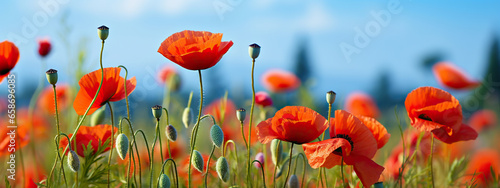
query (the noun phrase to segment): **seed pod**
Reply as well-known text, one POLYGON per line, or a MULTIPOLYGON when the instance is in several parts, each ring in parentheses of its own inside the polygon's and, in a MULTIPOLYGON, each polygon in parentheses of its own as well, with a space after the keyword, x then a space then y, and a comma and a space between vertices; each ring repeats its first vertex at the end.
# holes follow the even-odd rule
POLYGON ((230 176, 229 167, 228 163, 225 157, 221 157, 217 160, 216 165, 216 170, 220 179, 225 182, 227 182, 228 181, 230 176))
POLYGON ((236 113, 237 119, 241 122, 243 122, 245 120, 246 116, 246 110, 243 108, 241 108, 237 110, 236 113))
POLYGON ((199 151, 195 150, 194 149, 193 157, 191 161, 191 163, 194 167, 194 168, 198 170, 198 171, 203 173, 204 164, 204 160, 203 157, 199 151))
POLYGON ((292 174, 288 181, 288 188, 299 188, 300 186, 298 178, 294 173, 293 176, 292 174))
POLYGON ((125 158, 127 154, 129 145, 129 141, 126 135, 122 133, 117 136, 115 147, 119 156, 122 160, 125 159, 125 158))
POLYGON ((177 132, 174 126, 172 125, 168 125, 165 131, 166 133, 167 138, 171 141, 174 142, 176 141, 177 137, 177 132))
POLYGON ((252 59, 256 59, 259 56, 261 47, 257 44, 256 43, 249 45, 249 54, 252 59))
POLYGON ((222 130, 218 125, 214 124, 211 128, 210 132, 211 138, 212 141, 214 145, 218 148, 220 148, 222 145, 224 141, 224 134, 222 130))
POLYGON ((188 128, 194 121, 194 116, 193 111, 189 108, 186 107, 183 112, 182 117, 182 121, 185 127, 188 128))
POLYGON ((67 163, 68 161, 68 165, 73 172, 77 172, 79 169, 80 162, 79 159, 78 155, 72 150, 70 150, 69 153, 67 163))
MULTIPOLYGON (((255 156, 255 160, 258 160, 263 166, 264 164, 264 156, 262 152, 260 152, 255 156)), ((254 166, 257 168, 261 168, 260 164, 258 163, 254 163, 254 166)))
POLYGON ((152 113, 155 118, 159 119, 161 117, 162 113, 162 106, 158 105, 156 105, 152 107, 152 113))
POLYGON ((98 35, 100 39, 104 41, 105 40, 108 38, 109 32, 109 28, 103 25, 99 27, 98 28, 98 35))
POLYGON ((161 174, 159 178, 159 185, 158 183, 159 188, 170 188, 170 181, 169 177, 165 174, 161 174))
POLYGON ((328 104, 333 104, 335 100, 336 96, 336 93, 332 91, 328 91, 326 94, 326 100, 328 104))
POLYGON ((100 108, 98 109, 92 114, 91 119, 91 126, 95 126, 103 123, 104 122, 105 114, 105 110, 104 108, 100 108))
POLYGON ((57 83, 58 79, 58 77, 57 70, 53 69, 48 69, 50 70, 46 71, 46 77, 49 83, 49 84, 53 85, 57 83))
POLYGON ((283 150, 283 146, 280 144, 278 145, 279 140, 275 139, 273 140, 272 140, 270 148, 271 147, 272 160, 274 164, 275 165, 279 164, 283 150))

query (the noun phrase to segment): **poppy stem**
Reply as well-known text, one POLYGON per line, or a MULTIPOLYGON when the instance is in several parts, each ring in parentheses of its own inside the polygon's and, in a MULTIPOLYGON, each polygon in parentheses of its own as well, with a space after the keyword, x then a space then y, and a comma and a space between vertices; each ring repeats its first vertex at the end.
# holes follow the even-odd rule
MULTIPOLYGON (((133 141, 136 147, 136 154, 138 157, 139 160, 139 155, 140 157, 139 152, 137 148, 136 138, 136 134, 141 133, 143 137, 145 143, 146 149, 148 153, 148 158, 151 164, 151 161, 152 163, 149 147, 146 136, 145 135, 143 131, 139 129, 133 134, 134 136, 133 141)), ((141 172, 142 169, 140 160, 138 162, 139 166, 139 175, 140 187, 142 187, 141 172)))
MULTIPOLYGON (((56 125, 57 129, 57 135, 61 134, 60 129, 59 116, 57 102, 56 84, 52 84, 53 88, 54 96, 55 114, 56 125)), ((61 158, 61 156, 59 152, 60 139, 58 135, 57 138, 57 151, 58 159, 61 160, 60 166, 65 183, 66 182, 65 171, 64 173, 64 168, 63 164, 64 164, 61 158)), ((57 164, 57 161, 56 162, 57 164)))
MULTIPOLYGON (((164 173, 164 168, 167 162, 168 164, 169 160, 173 165, 174 168, 173 168, 175 171, 175 182, 177 182, 176 185, 177 188, 179 187, 178 182, 178 174, 176 164, 174 160, 170 158, 168 159, 167 159, 163 162, 162 167, 162 171, 161 169, 160 175, 164 173)), ((158 180, 159 182, 159 177, 158 180)))
POLYGON ((192 187, 191 186, 191 169, 192 163, 191 165, 191 160, 193 156, 193 153, 196 141, 197 132, 199 125, 202 113, 203 99, 203 90, 202 77, 201 70, 198 70, 199 75, 200 89, 200 104, 198 118, 197 117, 198 121, 196 123, 195 127, 193 127, 193 130, 195 134, 191 137, 192 143, 191 141, 190 155, 189 159, 190 161, 188 165, 188 188, 192 187))
MULTIPOLYGON (((150 165, 150 186, 153 187, 154 165, 154 152, 158 136, 158 129, 160 121, 160 118, 156 118, 155 136, 153 142, 151 150, 150 165)), ((161 144, 161 141, 160 142, 161 144)))
MULTIPOLYGON (((75 137, 77 132, 83 123, 88 113, 95 102, 100 91, 101 90, 104 78, 104 71, 102 61, 102 57, 104 46, 104 40, 102 40, 102 45, 100 54, 100 58, 101 76, 101 80, 98 88, 95 95, 87 109, 82 117, 79 121, 69 141, 68 140, 68 144, 63 152, 65 154, 66 154, 67 151, 71 142, 75 137)), ((64 161, 65 155, 63 155, 62 161, 64 161)))
POLYGON ((295 158, 295 162, 294 173, 292 174, 296 174, 296 170, 298 165, 298 156, 300 156, 302 160, 303 164, 303 172, 301 186, 299 187, 303 187, 304 179, 305 181, 306 165, 306 160, 304 154, 300 153, 298 153, 297 156, 296 160, 295 158))
POLYGON ((248 146, 249 147, 245 137, 244 130, 244 126, 243 121, 240 121, 241 125, 241 132, 245 145, 247 150, 248 150, 248 146))
MULTIPOLYGON (((139 166, 139 177, 140 187, 142 187, 141 172, 141 163, 140 156, 138 152, 139 151, 138 148, 136 141, 135 143, 136 138, 134 130, 131 122, 130 119, 123 117, 120 121, 120 126, 121 124, 121 123, 124 119, 127 120, 132 136, 134 144, 137 155, 138 162, 139 166)), ((135 167, 135 158, 134 160, 134 169, 137 169, 135 167)), ((135 175, 135 170, 134 171, 134 177, 135 175)), ((133 155, 132 153, 132 157, 134 157, 133 155)))
MULTIPOLYGON (((272 177, 273 179, 273 186, 276 187, 276 174, 277 168, 279 164, 281 156, 278 156, 276 162, 273 175, 272 177)), ((277 146, 275 152, 278 153, 279 153, 279 147, 281 143, 281 140, 278 140, 277 146)))
POLYGON ((206 169, 204 181, 205 188, 207 188, 207 179, 209 174, 208 173, 210 165, 210 162, 213 155, 214 151, 216 147, 217 146, 213 145, 211 152, 207 160, 207 164, 206 169))
MULTIPOLYGON (((108 106, 110 110, 111 122, 111 148, 112 148, 113 148, 114 144, 114 120, 112 107, 110 103, 111 102, 107 102, 108 106)), ((108 188, 110 187, 110 171, 111 161, 113 150, 113 149, 110 150, 110 152, 108 160, 108 167, 107 180, 107 184, 108 188)))
POLYGON ((256 162, 259 163, 261 171, 262 171, 262 176, 263 180, 264 188, 266 188, 265 177, 265 172, 263 168, 264 168, 262 163, 258 160, 254 160, 252 163, 252 164, 256 162))
POLYGON ((341 172, 342 184, 344 188, 346 186, 345 183, 344 175, 343 170, 344 172, 343 167, 344 159, 343 161, 343 156, 342 154, 341 161, 341 170, 340 174, 341 172))
POLYGON ((431 132, 431 150, 429 161, 430 171, 430 175, 432 186, 434 188, 435 186, 433 172, 433 155, 434 151, 433 153, 434 148, 433 150, 434 144, 434 137, 431 132))
POLYGON ((251 78, 252 92, 252 103, 250 113, 249 125, 248 138, 247 157, 247 165, 248 163, 247 170, 247 181, 249 186, 251 187, 250 174, 250 168, 251 164, 250 157, 250 152, 251 134, 252 124, 253 116, 255 101, 255 96, 254 77, 255 59, 256 58, 252 58, 251 78))
POLYGON ((292 156, 293 157, 292 155, 294 143, 292 143, 290 148, 288 166, 287 177, 286 175, 285 181, 283 187, 283 188, 287 188, 286 187, 290 173, 291 169, 292 156))
POLYGON ((124 85, 124 90, 126 103, 127 111, 127 117, 130 121, 130 111, 128 97, 127 92, 128 94, 127 89, 126 84, 127 86, 127 81, 128 71, 126 67, 122 65, 119 65, 121 66, 117 66, 124 69, 125 70, 124 85))

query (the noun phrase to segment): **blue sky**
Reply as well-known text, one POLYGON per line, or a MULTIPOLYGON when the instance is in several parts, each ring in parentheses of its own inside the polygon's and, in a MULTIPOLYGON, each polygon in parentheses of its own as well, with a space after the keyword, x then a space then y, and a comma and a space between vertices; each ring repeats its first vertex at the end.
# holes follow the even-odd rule
MULTIPOLYGON (((18 84, 31 82, 36 83, 42 68, 37 53, 37 38, 50 37, 53 43, 53 53, 47 58, 48 68, 66 70, 73 65, 68 64, 68 55, 59 35, 62 30, 60 19, 66 15, 68 24, 72 30, 69 37, 74 49, 79 40, 85 39, 87 45, 89 62, 86 67, 89 71, 97 69, 100 44, 96 31, 98 26, 105 25, 110 28, 110 36, 106 42, 104 61, 105 66, 125 65, 129 70, 129 74, 138 77, 138 89, 162 91, 153 79, 156 69, 166 64, 174 64, 156 52, 160 43, 171 34, 187 29, 224 33, 223 41, 232 40, 234 45, 216 67, 222 82, 233 87, 249 85, 250 58, 247 51, 248 45, 255 42, 262 46, 261 56, 257 59, 256 76, 262 75, 267 69, 276 68, 291 70, 300 36, 307 36, 316 83, 312 90, 322 99, 325 91, 334 90, 343 95, 356 90, 370 91, 382 70, 391 73, 393 87, 404 92, 423 85, 439 86, 430 74, 423 72, 419 64, 422 56, 434 51, 443 52, 448 60, 463 68, 474 78, 480 79, 485 67, 487 50, 492 36, 500 34, 500 19, 498 12, 500 1, 467 2, 446 0, 438 2, 428 0, 416 1, 405 0, 397 1, 333 1, 259 0, 246 1, 242 0, 94 0, 81 1, 61 0, 29 0, 21 1, 7 0, 0 3, 0 40, 10 39, 14 36, 24 37, 25 41, 16 43, 21 50, 21 59, 14 71, 18 74, 18 84), (346 59, 340 47, 343 42, 355 46, 356 29, 365 30, 367 26, 376 22, 380 28, 373 31, 369 44, 359 49, 359 54, 353 54, 350 62, 346 59), (387 11, 391 3, 398 3, 399 13, 393 14, 385 26, 381 25, 372 14, 387 11), (27 34, 22 30, 31 23, 37 30, 27 34), (43 6, 55 2, 57 6, 43 6)), ((186 84, 182 89, 197 91, 197 73, 176 66, 186 84)), ((60 74, 62 80, 72 79, 71 75, 60 74)), ((258 84, 258 90, 264 89, 258 84)))

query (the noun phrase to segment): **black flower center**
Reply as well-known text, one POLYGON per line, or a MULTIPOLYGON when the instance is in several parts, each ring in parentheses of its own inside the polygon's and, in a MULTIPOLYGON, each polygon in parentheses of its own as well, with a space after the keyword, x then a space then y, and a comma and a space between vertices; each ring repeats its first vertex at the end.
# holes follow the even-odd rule
POLYGON ((418 117, 418 118, 429 121, 432 121, 432 119, 428 116, 425 114, 420 114, 418 117))
MULTIPOLYGON (((350 143, 351 147, 351 152, 354 148, 354 145, 352 140, 348 135, 344 134, 338 134, 331 138, 341 138, 345 139, 350 143)), ((342 155, 342 148, 340 147, 336 149, 333 153, 338 155, 342 155)))

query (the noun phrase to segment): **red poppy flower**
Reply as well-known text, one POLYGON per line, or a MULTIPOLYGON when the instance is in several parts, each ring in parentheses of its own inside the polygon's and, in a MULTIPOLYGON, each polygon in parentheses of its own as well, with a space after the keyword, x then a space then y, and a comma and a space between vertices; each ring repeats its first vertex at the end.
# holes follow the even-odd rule
POLYGON ((19 123, 17 129, 8 128, 8 125, 9 126, 13 125, 8 123, 9 122, 7 118, 0 118, 0 135, 4 135, 0 140, 0 157, 5 156, 12 154, 9 150, 9 148, 11 148, 10 144, 11 138, 15 136, 16 141, 15 146, 14 145, 16 151, 22 148, 27 145, 30 141, 30 135, 29 128, 26 126, 19 126, 19 123), (13 134, 12 131, 16 131, 13 134))
POLYGON ((41 57, 45 57, 50 53, 51 49, 51 45, 50 41, 46 38, 47 39, 42 39, 38 40, 39 47, 38 52, 41 57))
POLYGON ((263 91, 260 91, 255 94, 255 103, 263 107, 271 106, 273 103, 272 99, 271 98, 267 92, 263 91))
POLYGON ((167 66, 162 67, 157 74, 157 81, 162 84, 168 83, 172 76, 178 74, 176 69, 172 66, 171 65, 167 65, 167 66))
POLYGON ((275 139, 290 142, 297 144, 304 144, 312 141, 321 135, 328 127, 328 123, 326 119, 318 113, 309 108, 300 106, 287 106, 276 112, 275 116, 259 123, 257 126, 257 135, 260 142, 265 144, 275 139))
MULTIPOLYGON (((16 169, 15 180, 7 179, 8 178, 4 179, 9 181, 12 187, 23 187, 20 185, 24 185, 24 188, 36 188, 40 187, 36 184, 45 179, 47 174, 44 169, 43 163, 33 164, 32 160, 24 160, 24 169, 16 166, 16 169)), ((0 187, 5 188, 5 186, 0 186, 0 187)))
POLYGON ((493 172, 498 175, 500 171, 500 155, 497 150, 491 149, 483 149, 474 153, 474 154, 470 160, 468 166, 466 170, 466 175, 465 177, 466 181, 470 183, 473 177, 474 172, 475 173, 474 177, 476 181, 476 185, 480 187, 488 187, 494 183, 493 180, 494 180, 491 172, 491 168, 493 168, 493 172))
POLYGON ((162 42, 158 50, 162 55, 177 64, 189 70, 201 70, 209 68, 218 63, 222 57, 229 49, 233 45, 232 41, 221 42, 223 34, 221 33, 213 33, 205 31, 195 31, 185 30, 181 32, 175 33, 162 42))
POLYGON ((5 77, 7 77, 11 70, 14 68, 18 61, 20 56, 19 55, 19 51, 18 49, 12 42, 8 41, 4 41, 0 43, 0 83, 2 82, 5 77))
MULTIPOLYGON (((54 114, 55 112, 54 94, 52 86, 48 86, 42 91, 38 100, 38 105, 42 111, 43 111, 48 114, 54 114)), ((59 112, 60 112, 68 107, 71 101, 71 89, 69 85, 65 84, 61 84, 56 86, 56 93, 58 104, 57 102, 59 112)))
POLYGON ((16 118, 18 126, 26 126, 26 130, 27 129, 29 134, 31 134, 31 130, 33 130, 34 136, 36 140, 48 138, 49 136, 46 131, 49 131, 50 125, 45 116, 44 116, 40 113, 35 111, 32 115, 32 122, 29 121, 29 116, 28 109, 26 108, 22 108, 17 111, 16 118))
POLYGON ((377 148, 379 149, 381 148, 388 142, 391 135, 388 133, 386 128, 379 122, 376 119, 369 117, 357 115, 356 117, 365 125, 368 127, 368 128, 372 133, 377 142, 377 148))
POLYGON ((294 90, 295 90, 299 87, 301 83, 298 77, 294 74, 290 72, 282 70, 274 69, 276 70, 270 70, 263 74, 262 78, 262 82, 265 88, 272 92, 277 93, 288 92, 294 90))
POLYGON ((478 81, 473 80, 468 77, 465 72, 460 69, 451 63, 447 62, 442 62, 435 64, 433 67, 433 71, 436 78, 442 85, 453 89, 472 89, 482 84, 478 81))
MULTIPOLYGON (((72 142, 72 147, 76 145, 76 149, 72 148, 79 156, 85 157, 84 152, 84 148, 86 148, 90 143, 93 150, 93 154, 95 154, 99 146, 103 147, 105 142, 111 137, 111 125, 101 124, 103 125, 97 125, 92 127, 88 126, 81 126, 72 142)), ((68 142, 67 138, 62 138, 60 143, 60 147, 63 148, 67 147, 68 142)), ((104 151, 105 152, 111 149, 111 141, 109 141, 104 151)), ((113 127, 114 134, 116 134, 119 128, 113 127)), ((67 135, 71 138, 72 134, 67 135)))
POLYGON ((484 129, 489 128, 497 124, 497 117, 494 111, 485 109, 484 110, 480 110, 474 113, 469 119, 468 124, 472 127, 478 132, 480 132, 484 129))
POLYGON ((220 123, 224 118, 224 125, 220 125, 223 126, 229 126, 235 123, 237 123, 237 119, 235 114, 236 108, 234 102, 229 99, 227 99, 225 106, 226 107, 223 107, 223 98, 216 100, 211 103, 206 107, 203 110, 204 114, 208 114, 213 115, 217 124, 221 124, 220 123), (222 114, 223 108, 225 109, 225 110, 224 114, 222 114))
POLYGON ((327 139, 323 141, 305 144, 303 144, 303 148, 309 163, 311 167, 316 168, 323 167, 330 168, 341 164, 342 158, 347 165, 353 165, 354 170, 365 187, 369 187, 377 182, 384 168, 370 159, 374 157, 377 150, 377 142, 370 130, 363 122, 353 115, 343 110, 339 110, 335 111, 335 118, 331 119, 330 131, 331 139, 327 139))
POLYGON ((419 87, 408 94, 405 104, 408 115, 411 121, 411 125, 421 131, 432 132, 436 138, 448 144, 459 141, 472 140, 476 139, 477 133, 474 129, 462 123, 462 110, 458 100, 446 91, 432 87, 419 87))
MULTIPOLYGON (((121 100, 125 98, 125 90, 124 85, 125 79, 119 75, 121 68, 113 67, 111 68, 104 68, 104 78, 103 82, 102 87, 98 95, 96 100, 90 109, 88 115, 92 114, 96 110, 104 105, 109 101, 113 102, 121 100)), ((87 109, 94 97, 97 91, 102 77, 101 70, 97 70, 83 76, 79 81, 80 89, 74 101, 73 106, 75 110, 78 115, 83 115, 87 109)), ((136 81, 135 77, 134 77, 126 81, 127 85, 127 96, 135 89, 136 85, 136 81)))
POLYGON ((351 113, 358 115, 366 116, 369 117, 376 118, 380 115, 380 111, 378 107, 373 98, 369 95, 365 93, 359 92, 355 92, 348 95, 348 96, 346 100, 345 109, 351 113))

